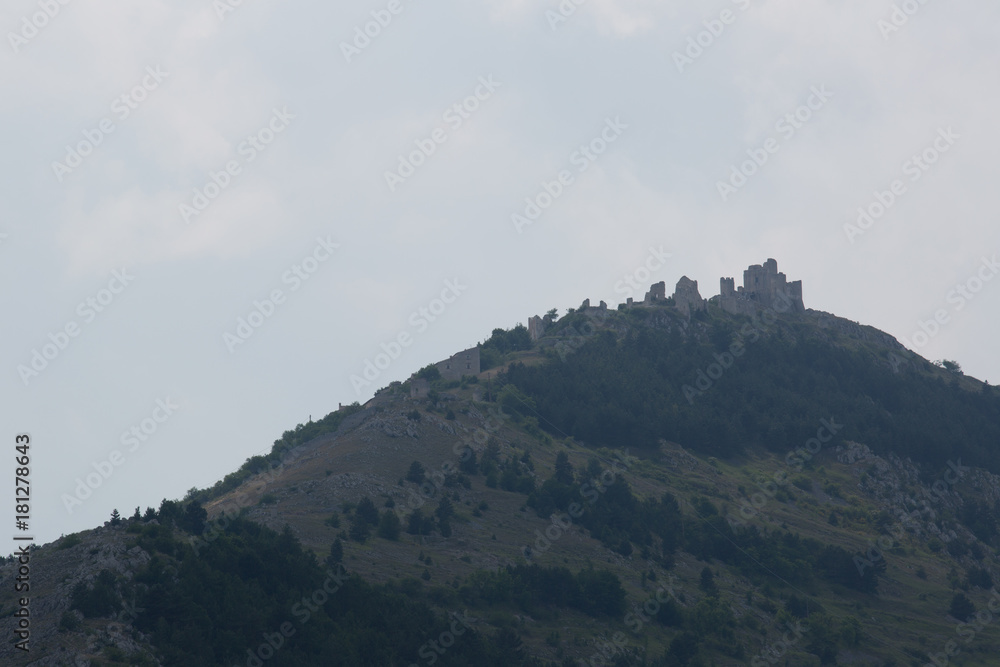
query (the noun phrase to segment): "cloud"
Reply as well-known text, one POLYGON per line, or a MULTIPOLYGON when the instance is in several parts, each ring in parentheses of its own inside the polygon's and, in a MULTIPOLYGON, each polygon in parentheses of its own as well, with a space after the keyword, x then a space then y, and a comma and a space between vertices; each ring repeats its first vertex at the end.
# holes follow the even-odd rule
POLYGON ((551 26, 561 27, 570 21, 576 21, 583 16, 589 17, 590 24, 602 34, 622 38, 635 36, 655 29, 662 18, 673 16, 672 3, 654 0, 584 0, 580 2, 573 0, 547 0, 543 3, 533 2, 529 0, 488 0, 491 20, 502 23, 514 23, 535 22, 551 30, 551 26), (552 12, 558 18, 549 20, 552 12))

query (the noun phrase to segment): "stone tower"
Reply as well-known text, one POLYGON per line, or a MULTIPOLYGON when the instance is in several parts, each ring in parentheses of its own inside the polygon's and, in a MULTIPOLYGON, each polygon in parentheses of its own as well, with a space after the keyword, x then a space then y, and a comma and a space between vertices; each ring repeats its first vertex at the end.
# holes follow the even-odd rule
POLYGON ((700 296, 697 281, 692 281, 686 276, 682 276, 675 288, 675 292, 673 296, 675 307, 679 310, 688 318, 693 311, 706 310, 707 306, 707 301, 700 296))
POLYGON ((719 303, 723 310, 737 314, 753 314, 759 309, 772 309, 782 312, 804 312, 801 281, 788 282, 785 273, 778 273, 776 260, 770 258, 762 265, 753 265, 744 271, 743 286, 734 289, 734 278, 721 278, 720 283, 720 294, 719 303))

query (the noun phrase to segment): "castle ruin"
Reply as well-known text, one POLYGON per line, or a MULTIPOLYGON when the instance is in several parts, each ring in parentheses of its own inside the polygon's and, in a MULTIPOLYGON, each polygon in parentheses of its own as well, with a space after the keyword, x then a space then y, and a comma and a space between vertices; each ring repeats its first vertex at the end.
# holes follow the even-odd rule
POLYGON ((687 276, 682 276, 676 285, 673 297, 675 307, 686 317, 690 318, 693 311, 703 311, 707 310, 707 301, 700 296, 697 281, 690 280, 687 276))
MULTIPOLYGON (((641 302, 629 298, 619 308, 672 306, 689 320, 695 312, 707 311, 709 301, 717 305, 726 313, 752 316, 765 309, 772 309, 780 313, 805 313, 802 292, 802 281, 788 282, 785 274, 778 272, 777 260, 769 258, 763 265, 751 265, 744 271, 743 286, 736 287, 733 277, 720 278, 720 294, 707 300, 700 296, 698 282, 683 275, 676 284, 673 296, 667 297, 665 281, 652 284, 641 302)), ((533 316, 528 319, 528 329, 532 340, 536 341, 542 337, 553 319, 548 316, 544 318, 533 316)), ((579 310, 583 312, 606 314, 607 304, 601 300, 599 308, 592 307, 588 298, 579 310)))
POLYGON ((472 376, 480 374, 480 351, 478 346, 457 353, 448 359, 437 363, 436 365, 443 379, 448 380, 458 380, 467 375, 472 376))
POLYGON ((802 295, 802 281, 787 282, 786 274, 777 272, 777 261, 769 258, 763 265, 753 265, 744 271, 743 286, 736 288, 734 278, 721 278, 718 302, 721 308, 728 313, 752 315, 759 309, 771 308, 783 312, 787 311, 800 313, 805 311, 802 295))

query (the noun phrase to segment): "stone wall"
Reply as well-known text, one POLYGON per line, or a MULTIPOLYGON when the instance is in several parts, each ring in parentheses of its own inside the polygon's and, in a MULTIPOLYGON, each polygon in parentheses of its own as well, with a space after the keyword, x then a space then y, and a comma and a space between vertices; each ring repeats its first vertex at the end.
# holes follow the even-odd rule
POLYGON ((480 372, 480 357, 478 345, 460 352, 447 359, 436 364, 444 380, 457 380, 466 375, 478 375, 480 372))
POLYGON ((543 336, 546 328, 546 320, 536 315, 529 318, 528 323, 528 329, 531 340, 536 341, 543 336))
POLYGON ((673 297, 675 307, 683 314, 687 317, 690 317, 692 312, 707 309, 707 301, 700 296, 697 281, 690 280, 687 276, 682 276, 676 285, 673 297))
POLYGON ((650 305, 657 301, 664 301, 666 298, 666 283, 663 281, 651 285, 649 292, 646 293, 643 304, 650 305))
POLYGON ((772 309, 784 312, 804 312, 801 281, 788 282, 785 273, 778 273, 776 260, 770 258, 762 265, 753 265, 744 271, 744 284, 734 291, 734 278, 721 278, 720 283, 719 305, 726 312, 751 315, 762 309, 772 309))

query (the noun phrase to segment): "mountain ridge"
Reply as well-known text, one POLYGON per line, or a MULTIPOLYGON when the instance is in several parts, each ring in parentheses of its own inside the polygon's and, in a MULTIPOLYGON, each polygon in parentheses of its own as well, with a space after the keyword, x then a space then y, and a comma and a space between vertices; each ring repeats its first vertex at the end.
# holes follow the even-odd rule
MULTIPOLYGON (((304 574, 314 563, 347 568, 354 582, 345 589, 406 605, 425 605, 429 626, 383 641, 387 664, 429 664, 426 632, 459 610, 468 621, 467 650, 496 656, 497 664, 570 665, 580 660, 620 665, 835 664, 900 665, 928 659, 963 629, 975 639, 956 660, 986 665, 1000 644, 996 626, 949 617, 960 594, 986 611, 997 576, 1000 501, 995 432, 1000 397, 995 388, 920 358, 883 331, 819 311, 802 309, 755 320, 754 313, 728 312, 710 298, 699 308, 688 293, 687 312, 667 298, 615 310, 584 305, 539 326, 497 330, 478 348, 484 367, 475 376, 442 379, 435 364, 378 391, 365 405, 350 405, 284 433, 268 455, 254 457, 216 485, 126 519, 56 541, 32 552, 41 570, 36 640, 46 653, 35 664, 247 664, 261 637, 232 628, 217 637, 198 634, 150 595, 185 581, 213 581, 210 567, 237 568, 249 582, 260 567, 238 545, 267 550, 280 543, 304 574), (273 537, 248 529, 246 522, 274 530, 273 537), (702 372, 712 386, 697 389, 702 372), (585 604, 579 590, 598 596, 585 604)), ((310 664, 325 635, 303 631, 267 664, 310 664)), ((227 626, 194 591, 185 600, 214 626, 227 626)), ((344 600, 322 604, 323 632, 333 632, 344 600)), ((272 633, 293 607, 276 592, 273 623, 260 629, 272 633)), ((10 596, 0 593, 1 624, 11 625, 10 596)), ((463 664, 458 653, 435 653, 438 664, 463 664)), ((1 659, 27 664, 6 645, 1 659)), ((8 561, 0 570, 6 581, 17 566, 8 561)), ((371 664, 358 654, 345 664, 371 664)))

